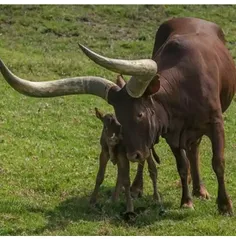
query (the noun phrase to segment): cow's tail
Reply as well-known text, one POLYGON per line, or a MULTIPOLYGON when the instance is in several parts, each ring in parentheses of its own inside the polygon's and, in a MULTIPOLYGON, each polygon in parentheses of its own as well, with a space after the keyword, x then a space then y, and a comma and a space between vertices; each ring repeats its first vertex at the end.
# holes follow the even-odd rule
POLYGON ((151 151, 152 149, 152 154, 156 162, 156 163, 160 164, 160 159, 156 152, 155 151, 154 147, 152 147, 151 151))

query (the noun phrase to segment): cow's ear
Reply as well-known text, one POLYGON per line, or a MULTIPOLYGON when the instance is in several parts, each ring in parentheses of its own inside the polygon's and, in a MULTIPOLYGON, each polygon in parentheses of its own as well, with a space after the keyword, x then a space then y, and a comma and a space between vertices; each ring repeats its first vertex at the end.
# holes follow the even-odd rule
POLYGON ((110 105, 114 106, 116 104, 117 100, 117 93, 118 93, 123 90, 119 87, 117 86, 115 87, 111 87, 108 92, 107 95, 107 101, 110 105))
POLYGON ((121 88, 123 88, 124 87, 126 83, 122 75, 117 75, 116 84, 121 88))
POLYGON ((103 119, 103 113, 102 113, 98 110, 99 109, 95 107, 95 113, 97 118, 101 120, 103 119))
POLYGON ((144 94, 144 95, 148 96, 157 93, 160 88, 160 84, 159 75, 155 75, 150 83, 147 88, 144 94))

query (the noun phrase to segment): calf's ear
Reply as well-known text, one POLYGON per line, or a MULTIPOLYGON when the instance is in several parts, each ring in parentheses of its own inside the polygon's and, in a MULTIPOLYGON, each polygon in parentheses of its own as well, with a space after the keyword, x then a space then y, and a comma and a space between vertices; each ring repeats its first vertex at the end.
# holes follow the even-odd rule
POLYGON ((159 75, 155 75, 152 80, 149 84, 144 94, 146 96, 148 96, 157 93, 160 88, 160 84, 159 75))
POLYGON ((103 113, 102 113, 98 110, 99 109, 95 107, 95 113, 97 118, 101 120, 103 119, 103 113))

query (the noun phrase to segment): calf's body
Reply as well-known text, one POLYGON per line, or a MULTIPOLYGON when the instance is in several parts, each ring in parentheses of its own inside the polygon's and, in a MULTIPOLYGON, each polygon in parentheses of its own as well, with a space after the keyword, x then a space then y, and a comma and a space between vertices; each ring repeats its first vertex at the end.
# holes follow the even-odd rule
MULTIPOLYGON (((112 160, 113 164, 117 164, 117 177, 115 189, 112 196, 112 200, 115 201, 118 199, 122 186, 124 186, 127 206, 126 212, 133 212, 134 210, 130 189, 131 184, 130 181, 130 163, 126 156, 125 146, 122 143, 121 127, 114 115, 110 114, 104 115, 95 107, 96 115, 103 123, 103 128, 102 133, 100 138, 101 150, 99 160, 99 169, 97 174, 95 187, 90 199, 90 203, 94 204, 97 200, 98 191, 104 179, 105 172, 107 164, 110 158, 112 160)), ((148 168, 153 185, 153 197, 156 202, 159 203, 161 202, 160 196, 157 189, 157 169, 152 157, 152 153, 147 159, 148 168)), ((156 154, 156 160, 160 159, 156 154)), ((144 166, 144 162, 142 162, 142 167, 144 166)))

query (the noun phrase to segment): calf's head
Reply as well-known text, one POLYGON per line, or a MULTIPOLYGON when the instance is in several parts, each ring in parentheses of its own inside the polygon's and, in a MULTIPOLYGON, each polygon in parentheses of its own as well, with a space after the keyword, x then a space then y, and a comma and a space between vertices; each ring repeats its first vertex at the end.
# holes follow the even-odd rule
POLYGON ((14 89, 23 94, 35 97, 51 97, 75 94, 92 94, 100 97, 104 99, 113 106, 117 119, 122 127, 122 135, 127 154, 127 158, 132 161, 142 161, 148 156, 156 136, 156 128, 155 113, 153 109, 152 97, 150 95, 158 91, 160 85, 157 74, 157 63, 150 59, 136 60, 123 60, 106 58, 93 52, 84 46, 80 45, 83 52, 96 63, 108 69, 117 73, 132 76, 130 80, 125 84, 119 83, 118 85, 106 79, 100 77, 88 76, 63 79, 52 81, 37 82, 25 80, 18 77, 9 70, 1 60, 0 63, 0 70, 6 80, 14 89))
POLYGON ((121 133, 121 126, 119 122, 117 121, 116 117, 112 114, 106 114, 104 115, 100 110, 99 112, 98 108, 95 108, 95 113, 97 118, 101 120, 103 124, 103 132, 105 136, 106 140, 109 145, 109 146, 113 146, 117 145, 122 138, 121 133))

